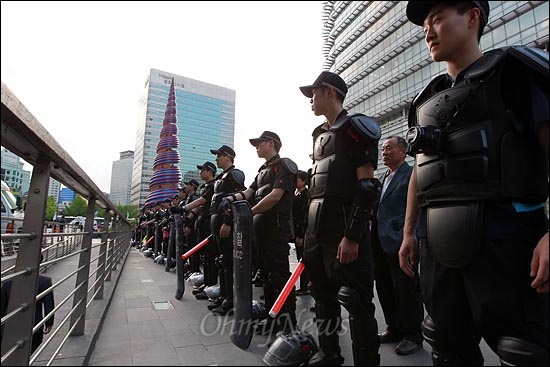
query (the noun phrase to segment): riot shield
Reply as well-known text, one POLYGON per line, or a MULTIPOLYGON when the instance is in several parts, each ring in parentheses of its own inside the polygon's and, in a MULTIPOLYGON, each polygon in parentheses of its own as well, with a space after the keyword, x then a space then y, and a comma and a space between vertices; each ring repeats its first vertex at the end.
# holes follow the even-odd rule
POLYGON ((252 213, 249 203, 245 200, 232 202, 232 211, 234 219, 233 234, 233 274, 234 278, 233 287, 234 318, 230 334, 231 340, 235 345, 244 350, 248 348, 253 336, 252 303, 252 269, 251 265, 252 259, 252 213))

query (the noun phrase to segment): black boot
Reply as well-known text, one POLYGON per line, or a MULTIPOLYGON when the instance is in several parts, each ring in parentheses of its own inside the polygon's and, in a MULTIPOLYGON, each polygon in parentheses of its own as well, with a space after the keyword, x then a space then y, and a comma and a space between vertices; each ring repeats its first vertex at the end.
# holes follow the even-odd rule
POLYGON ((323 351, 319 351, 311 357, 311 358, 308 362, 308 366, 341 366, 345 360, 340 354, 336 354, 326 355, 323 351))
POLYGON ((228 314, 233 314, 233 304, 226 299, 221 303, 221 305, 220 306, 211 310, 213 314, 219 315, 220 316, 224 316, 228 314))
POLYGON ((211 311, 216 308, 220 307, 223 301, 223 298, 219 297, 216 301, 209 305, 207 305, 207 309, 211 311))

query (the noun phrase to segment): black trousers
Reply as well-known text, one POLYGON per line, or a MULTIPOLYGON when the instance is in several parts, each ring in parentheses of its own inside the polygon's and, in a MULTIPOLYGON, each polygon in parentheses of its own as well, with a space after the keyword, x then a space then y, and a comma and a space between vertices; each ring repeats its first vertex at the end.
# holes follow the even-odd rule
POLYGON ((400 269, 398 253, 391 254, 387 253, 383 250, 377 237, 376 227, 373 227, 372 245, 372 249, 375 266, 375 284, 380 304, 382 308, 388 331, 397 333, 402 339, 406 339, 418 343, 422 342, 421 324, 424 317, 424 309, 417 267, 414 279, 408 276, 400 269))
POLYGON ((535 344, 549 351, 549 293, 539 294, 530 285, 533 279, 530 275, 530 264, 535 247, 542 234, 523 239, 511 239, 495 240, 483 239, 470 264, 462 268, 456 269, 447 268, 441 265, 434 259, 430 245, 426 239, 420 239, 421 258, 420 279, 427 312, 435 322, 436 329, 434 347, 434 351, 456 361, 465 363, 483 359, 479 346, 482 337, 495 353, 499 338, 503 336, 512 336, 535 344))
POLYGON ((340 214, 344 211, 340 205, 336 207, 327 205, 323 209, 319 225, 311 226, 308 222, 308 230, 304 247, 304 261, 311 283, 311 291, 316 303, 316 314, 320 348, 327 354, 340 354, 339 337, 339 332, 341 328, 341 308, 338 298, 338 293, 341 287, 351 288, 360 296, 354 308, 362 311, 361 317, 362 335, 356 340, 352 337, 352 342, 358 346, 369 349, 369 353, 376 354, 379 348, 377 325, 375 317, 373 270, 373 262, 370 241, 370 234, 366 232, 359 244, 359 252, 356 260, 348 264, 342 264, 336 258, 338 246, 344 235, 345 225, 345 216, 340 214), (320 228, 317 233, 311 232, 312 228, 320 228))
MULTIPOLYGON (((254 220, 254 236, 258 253, 258 259, 262 280, 264 284, 264 292, 266 308, 270 310, 278 296, 283 289, 291 274, 289 260, 290 246, 288 242, 291 234, 291 223, 290 218, 286 218, 275 215, 263 215, 261 221, 254 220)), ((295 325, 296 321, 296 314, 295 316, 296 304, 295 291, 293 287, 277 318, 280 319, 286 318, 295 325)))

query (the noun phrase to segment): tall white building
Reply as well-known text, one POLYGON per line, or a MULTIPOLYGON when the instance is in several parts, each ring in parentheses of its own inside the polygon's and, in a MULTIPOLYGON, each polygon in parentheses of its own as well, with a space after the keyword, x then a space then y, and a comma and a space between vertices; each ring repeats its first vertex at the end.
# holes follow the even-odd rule
POLYGON ((113 162, 112 167, 110 190, 109 199, 116 205, 130 205, 130 193, 132 178, 132 174, 134 155, 134 151, 124 151, 120 153, 120 159, 113 162))
POLYGON ((224 144, 234 146, 235 108, 236 91, 230 89, 162 71, 152 68, 145 83, 143 96, 140 101, 140 107, 132 175, 130 204, 143 206, 149 192, 149 183, 153 173, 153 165, 155 160, 168 99, 169 88, 174 77, 176 99, 178 139, 179 145, 178 151, 181 158, 179 165, 183 180, 194 178, 200 182, 199 174, 196 166, 213 159, 210 149, 216 149, 224 144))
POLYGON ((48 196, 49 196, 53 197, 54 201, 57 205, 59 210, 63 208, 60 205, 60 197, 61 183, 53 178, 50 177, 48 189, 48 196))

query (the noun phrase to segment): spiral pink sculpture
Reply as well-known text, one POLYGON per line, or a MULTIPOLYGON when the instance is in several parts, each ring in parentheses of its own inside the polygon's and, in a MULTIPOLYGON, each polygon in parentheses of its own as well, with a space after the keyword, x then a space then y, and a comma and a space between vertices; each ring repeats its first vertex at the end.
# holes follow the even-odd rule
POLYGON ((177 127, 176 104, 174 85, 174 78, 172 78, 163 124, 160 134, 160 139, 156 149, 157 155, 153 164, 153 175, 150 180, 149 185, 149 193, 144 204, 147 206, 174 196, 178 191, 177 187, 180 183, 181 177, 181 173, 177 164, 181 161, 178 150, 179 142, 177 136, 177 127))

